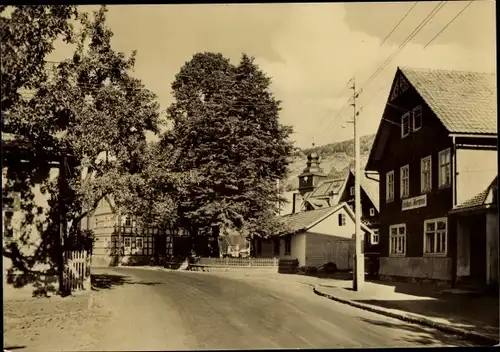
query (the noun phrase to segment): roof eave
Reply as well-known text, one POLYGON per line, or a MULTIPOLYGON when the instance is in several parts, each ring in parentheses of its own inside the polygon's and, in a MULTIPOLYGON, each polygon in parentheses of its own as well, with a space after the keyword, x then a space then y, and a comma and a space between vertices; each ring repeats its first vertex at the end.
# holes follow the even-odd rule
POLYGON ((459 214, 467 212, 472 212, 476 211, 487 210, 492 208, 495 207, 495 204, 484 204, 482 205, 470 207, 462 207, 453 209, 448 212, 448 214, 459 214))

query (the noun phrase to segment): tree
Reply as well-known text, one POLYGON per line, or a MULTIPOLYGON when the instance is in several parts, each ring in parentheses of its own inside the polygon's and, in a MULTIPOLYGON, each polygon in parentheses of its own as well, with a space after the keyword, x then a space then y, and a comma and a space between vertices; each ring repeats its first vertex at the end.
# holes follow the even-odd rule
MULTIPOLYGON (((36 181, 42 182, 42 191, 50 195, 49 208, 46 215, 47 223, 34 257, 28 257, 21 251, 29 239, 27 233, 4 249, 4 255, 12 259, 14 269, 22 273, 13 284, 22 285, 45 273, 34 269, 37 262, 47 263, 61 272, 59 222, 63 222, 66 228, 63 238, 64 249, 74 249, 82 244, 78 239, 84 237, 79 226, 82 219, 94 209, 105 195, 113 195, 119 207, 130 208, 127 195, 135 184, 137 176, 146 166, 144 155, 147 148, 145 131, 158 132, 159 107, 154 94, 146 89, 140 81, 129 74, 135 63, 135 52, 128 58, 122 53, 114 51, 111 46, 112 31, 105 25, 107 8, 103 5, 90 20, 87 14, 78 14, 83 28, 73 37, 76 48, 73 56, 45 71, 31 86, 34 92, 27 97, 16 93, 18 97, 5 113, 9 130, 28 141, 33 154, 45 156, 48 149, 52 155, 59 155, 66 181, 62 183, 50 179, 47 174, 49 160, 45 157, 38 157, 30 162, 31 171, 26 175, 27 166, 10 164, 8 189, 24 193, 23 201, 27 204, 31 187, 35 182, 33 174, 41 174, 38 170, 46 170, 36 181), (81 178, 85 172, 93 177, 81 178)), ((17 39, 21 47, 30 42, 31 38, 19 35, 17 39)), ((27 206, 23 210, 29 215, 33 209, 27 206)), ((16 16, 26 21, 31 16, 16 16)), ((25 229, 32 219, 27 216, 25 229)), ((16 58, 11 57, 8 62, 16 62, 16 58)), ((29 78, 19 80, 29 82, 29 78)))
POLYGON ((162 137, 165 143, 173 146, 172 171, 190 175, 178 193, 178 203, 179 224, 193 229, 214 226, 240 229, 247 233, 272 234, 282 224, 276 215, 278 195, 275 180, 285 178, 289 158, 293 150, 289 137, 292 131, 290 127, 279 124, 280 103, 273 96, 269 89, 271 81, 248 56, 244 55, 237 67, 219 53, 198 53, 181 68, 172 85, 175 102, 168 108, 168 117, 173 123, 173 128, 162 137))
POLYGON ((41 82, 46 81, 45 58, 54 48, 53 43, 61 35, 66 42, 72 42, 73 27, 69 20, 77 17, 77 7, 73 5, 54 5, 32 6, 20 5, 12 6, 0 5, 0 17, 1 39, 0 54, 2 58, 1 73, 1 101, 2 111, 7 110, 21 99, 19 88, 34 88, 41 82), (13 10, 9 15, 8 10, 13 10))

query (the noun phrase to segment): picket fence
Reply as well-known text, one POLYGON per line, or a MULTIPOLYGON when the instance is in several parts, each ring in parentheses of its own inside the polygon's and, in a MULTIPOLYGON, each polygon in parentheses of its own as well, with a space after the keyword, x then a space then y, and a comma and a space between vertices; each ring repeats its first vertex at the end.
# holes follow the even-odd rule
POLYGON ((197 265, 207 266, 222 267, 250 267, 273 268, 278 267, 279 262, 278 258, 199 258, 197 265))
POLYGON ((91 254, 87 251, 68 251, 64 252, 64 259, 65 265, 63 285, 63 289, 71 292, 83 290, 91 290, 91 274, 90 270, 91 264, 91 254))

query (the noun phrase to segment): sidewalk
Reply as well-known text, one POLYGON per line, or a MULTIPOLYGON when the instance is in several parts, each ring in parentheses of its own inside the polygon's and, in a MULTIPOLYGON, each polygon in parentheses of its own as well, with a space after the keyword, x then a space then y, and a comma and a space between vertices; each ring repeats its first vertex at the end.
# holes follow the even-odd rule
POLYGON ((498 297, 477 297, 460 294, 444 293, 431 286, 401 283, 383 283, 365 282, 365 286, 362 292, 352 291, 352 282, 336 280, 330 280, 330 284, 317 284, 313 291, 317 294, 333 300, 363 309, 409 322, 431 327, 477 341, 483 344, 491 346, 497 344, 499 340, 499 312, 498 297))

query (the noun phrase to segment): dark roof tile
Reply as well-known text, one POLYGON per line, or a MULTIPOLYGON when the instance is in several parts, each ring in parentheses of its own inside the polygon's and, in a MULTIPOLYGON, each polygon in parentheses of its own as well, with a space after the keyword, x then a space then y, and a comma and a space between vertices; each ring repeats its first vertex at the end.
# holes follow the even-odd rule
POLYGON ((450 133, 476 133, 497 134, 497 121, 496 74, 448 70, 426 69, 418 69, 401 67, 400 69, 404 75, 419 93, 450 133))

